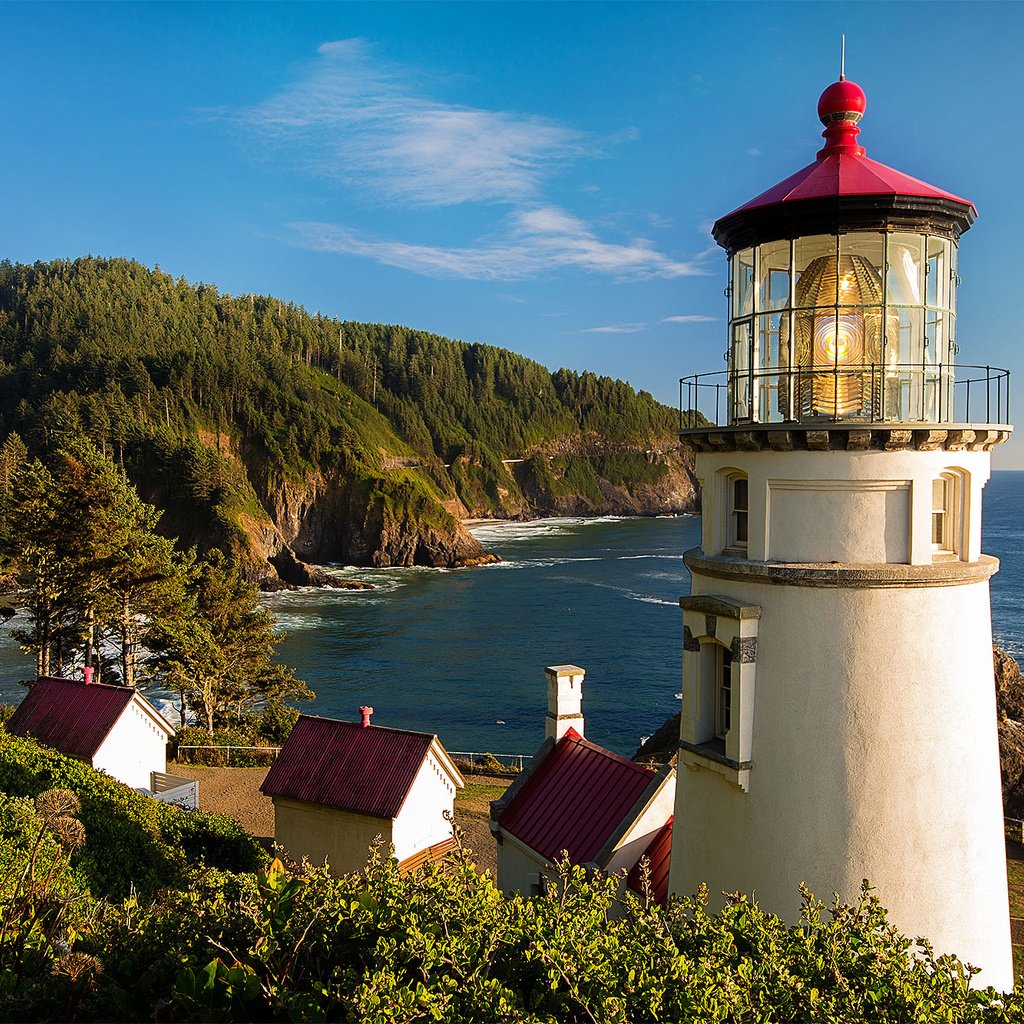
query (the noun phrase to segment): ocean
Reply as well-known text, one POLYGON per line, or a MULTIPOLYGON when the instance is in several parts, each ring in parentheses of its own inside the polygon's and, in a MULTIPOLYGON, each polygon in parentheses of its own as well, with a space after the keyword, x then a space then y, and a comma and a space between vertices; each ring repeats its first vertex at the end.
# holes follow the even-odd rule
MULTIPOLYGON (((627 756, 678 707, 681 649, 680 597, 689 592, 689 577, 681 553, 699 543, 699 517, 550 519, 524 523, 487 523, 472 530, 485 546, 503 557, 500 565, 456 570, 331 568, 339 577, 374 583, 374 591, 304 589, 265 597, 285 637, 279 654, 318 695, 304 711, 353 720, 360 705, 372 705, 375 724, 437 732, 448 750, 530 754, 543 739, 546 704, 545 665, 571 663, 585 668, 584 703, 588 737, 627 756)), ((984 550, 1002 559, 1001 571, 991 580, 993 629, 996 641, 1020 658, 1024 653, 1024 472, 995 472, 984 494, 984 550)), ((25 692, 17 682, 31 674, 31 664, 10 638, 13 621, 0 627, 0 701, 17 702, 25 692)))

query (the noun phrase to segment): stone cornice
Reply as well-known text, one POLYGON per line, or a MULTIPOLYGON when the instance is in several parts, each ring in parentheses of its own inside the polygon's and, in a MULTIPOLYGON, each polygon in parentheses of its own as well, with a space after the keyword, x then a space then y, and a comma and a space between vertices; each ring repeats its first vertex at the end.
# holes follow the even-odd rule
POLYGON ((987 452, 1009 439, 1012 429, 1009 425, 911 423, 826 423, 739 424, 728 426, 707 426, 681 430, 679 436, 682 447, 695 452, 772 451, 931 451, 935 450, 987 452))
POLYGON ((707 577, 773 585, 861 589, 931 587, 968 585, 986 581, 999 569, 999 560, 983 554, 977 562, 941 561, 917 565, 898 563, 791 563, 761 562, 721 555, 707 557, 699 547, 684 552, 684 562, 692 573, 707 577))

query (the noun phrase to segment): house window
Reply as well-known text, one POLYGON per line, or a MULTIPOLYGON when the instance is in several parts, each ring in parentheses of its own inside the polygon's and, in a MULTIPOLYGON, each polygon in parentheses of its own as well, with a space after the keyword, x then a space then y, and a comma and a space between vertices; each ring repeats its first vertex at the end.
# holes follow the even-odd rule
POLYGON ((728 479, 730 517, 729 546, 746 549, 748 538, 748 524, 749 508, 748 495, 749 489, 747 477, 738 476, 728 479))
POLYGON ((716 738, 724 740, 730 729, 731 723, 733 684, 733 657, 731 651, 723 647, 718 647, 716 690, 717 694, 716 707, 716 727, 715 734, 716 738))

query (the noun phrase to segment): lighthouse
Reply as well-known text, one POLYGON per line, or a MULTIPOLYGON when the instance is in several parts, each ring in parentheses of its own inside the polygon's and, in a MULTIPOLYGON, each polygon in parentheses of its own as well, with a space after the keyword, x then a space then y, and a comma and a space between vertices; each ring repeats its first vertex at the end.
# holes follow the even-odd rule
POLYGON ((898 928, 983 969, 979 981, 1006 990, 1013 985, 991 643, 989 581, 999 562, 981 551, 982 489, 989 476, 991 449, 1009 438, 1007 372, 961 362, 957 302, 959 240, 977 216, 971 202, 872 160, 857 140, 867 100, 861 87, 842 78, 824 90, 817 105, 825 142, 814 162, 717 221, 712 232, 729 263, 727 370, 683 378, 681 441, 693 451, 702 495, 701 546, 684 554, 693 581, 683 611, 683 696, 670 889, 685 896, 706 881, 715 900, 724 890, 751 893, 764 908, 795 920, 803 881, 820 897, 856 900, 863 880, 869 880, 898 928))

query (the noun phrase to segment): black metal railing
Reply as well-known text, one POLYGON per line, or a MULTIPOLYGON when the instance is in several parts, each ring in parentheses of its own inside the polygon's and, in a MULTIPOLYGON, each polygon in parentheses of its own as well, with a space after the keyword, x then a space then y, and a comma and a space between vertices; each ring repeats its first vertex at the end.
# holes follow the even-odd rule
POLYGON ((803 422, 892 422, 1009 424, 1010 373, 1004 369, 987 366, 932 364, 863 364, 820 368, 797 367, 729 370, 695 374, 680 379, 679 409, 681 430, 731 424, 803 422))

